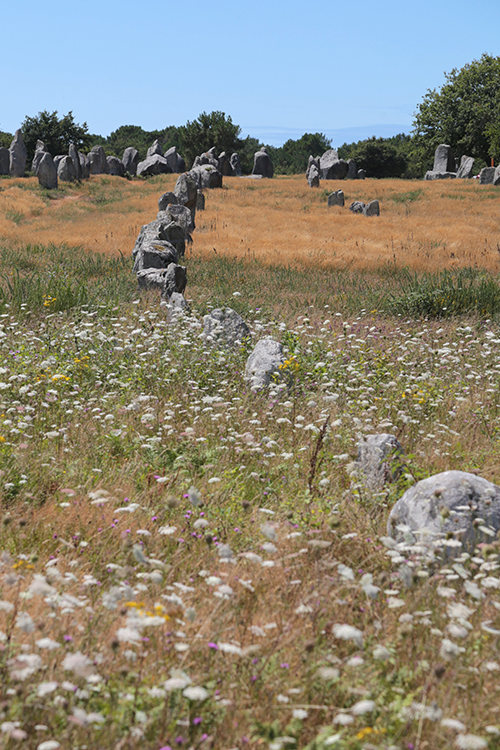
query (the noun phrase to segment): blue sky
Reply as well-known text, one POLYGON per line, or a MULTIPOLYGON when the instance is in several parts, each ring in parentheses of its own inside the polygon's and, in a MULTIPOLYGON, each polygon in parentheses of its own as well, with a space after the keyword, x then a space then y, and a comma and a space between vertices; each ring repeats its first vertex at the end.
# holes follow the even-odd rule
POLYGON ((148 130, 183 124, 205 111, 222 110, 248 134, 274 146, 308 132, 322 132, 333 139, 333 146, 373 135, 387 136, 410 130, 414 111, 428 89, 442 86, 445 72, 479 58, 483 52, 499 55, 500 0, 454 0, 421 0, 409 3, 404 0, 358 0, 349 4, 328 0, 254 0, 244 3, 226 0, 142 0, 86 0, 85 4, 56 0, 4 4, 2 11, 2 52, 0 64, 0 130, 14 132, 26 115, 33 116, 45 109, 65 114, 71 109, 77 122, 87 121, 90 132, 107 135, 121 125, 136 124, 148 130))

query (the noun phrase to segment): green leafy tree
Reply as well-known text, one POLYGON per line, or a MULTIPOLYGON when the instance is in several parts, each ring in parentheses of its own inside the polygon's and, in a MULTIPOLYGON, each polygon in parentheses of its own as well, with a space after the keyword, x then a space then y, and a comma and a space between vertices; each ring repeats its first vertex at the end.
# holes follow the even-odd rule
POLYGON ((324 134, 318 133, 313 134, 305 133, 301 138, 296 140, 290 139, 281 147, 268 147, 268 152, 273 162, 274 169, 276 174, 300 174, 305 172, 307 167, 308 159, 310 155, 317 157, 322 155, 325 151, 331 148, 331 142, 324 134))
POLYGON ((13 139, 13 135, 9 133, 4 131, 0 131, 0 147, 5 147, 9 148, 11 143, 13 139))
POLYGON ((422 172, 432 167, 434 153, 437 146, 442 142, 451 146, 457 157, 466 154, 489 163, 489 157, 500 159, 500 57, 483 54, 480 59, 445 74, 446 82, 439 90, 429 90, 418 106, 414 121, 414 133, 412 147, 412 158, 420 167, 422 172))
POLYGON ((122 158, 124 150, 129 147, 133 147, 138 150, 140 160, 145 160, 148 148, 152 145, 155 140, 159 141, 164 151, 172 146, 176 146, 179 151, 180 141, 180 129, 174 126, 167 127, 162 130, 146 131, 142 127, 134 125, 125 125, 112 132, 106 139, 101 140, 107 154, 116 156, 122 158))
POLYGON ((27 149, 27 162, 30 164, 34 154, 37 140, 42 140, 50 153, 54 156, 61 154, 67 154, 70 144, 73 143, 78 150, 85 149, 89 146, 90 138, 86 121, 81 126, 75 122, 71 111, 59 119, 57 111, 51 112, 44 110, 35 117, 27 116, 21 125, 23 139, 27 149))
POLYGON ((403 133, 389 139, 372 137, 352 144, 344 144, 338 149, 339 157, 346 160, 351 159, 355 160, 358 168, 366 171, 368 177, 379 178, 398 178, 408 176, 408 149, 411 142, 411 137, 403 133))
POLYGON ((214 145, 218 154, 224 151, 229 157, 240 145, 241 128, 232 122, 231 117, 220 111, 214 111, 208 114, 203 111, 196 120, 186 122, 185 126, 179 128, 181 152, 188 166, 191 166, 196 156, 207 151, 214 145))

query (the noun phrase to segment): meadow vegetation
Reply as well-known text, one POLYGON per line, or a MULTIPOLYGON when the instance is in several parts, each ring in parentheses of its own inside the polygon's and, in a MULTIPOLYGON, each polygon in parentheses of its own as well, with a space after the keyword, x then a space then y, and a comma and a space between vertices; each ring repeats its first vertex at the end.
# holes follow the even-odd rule
POLYGON ((101 177, 46 195, 32 179, 0 182, 0 495, 0 736, 4 746, 44 750, 98 748, 164 750, 168 748, 354 750, 371 749, 500 748, 500 583, 499 540, 470 551, 450 547, 444 558, 386 538, 386 519, 394 501, 417 480, 446 469, 463 469, 500 483, 500 336, 498 314, 497 190, 472 183, 444 184, 391 181, 342 184, 347 200, 379 198, 382 216, 372 219, 326 207, 325 194, 304 187, 304 178, 285 177, 269 181, 225 180, 226 188, 209 192, 186 256, 191 315, 168 324, 165 305, 153 294, 138 297, 130 254, 140 226, 156 217, 158 195, 174 186, 174 175, 141 182, 101 177), (284 344, 287 360, 271 389, 251 394, 242 378, 251 341, 234 350, 216 349, 201 338, 203 313, 226 304, 244 315, 255 341, 269 334, 284 344), (396 434, 407 454, 399 481, 373 495, 352 474, 358 439, 376 431, 396 434))

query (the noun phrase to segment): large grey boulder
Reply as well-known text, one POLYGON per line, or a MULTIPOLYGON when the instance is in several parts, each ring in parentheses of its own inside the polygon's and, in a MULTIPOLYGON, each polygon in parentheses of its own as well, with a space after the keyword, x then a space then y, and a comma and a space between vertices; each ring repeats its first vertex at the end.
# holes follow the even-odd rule
POLYGON ((460 166, 457 172, 457 178, 462 179, 470 179, 472 176, 474 162, 474 158, 464 155, 461 158, 460 166))
POLYGON ((163 299, 168 299, 175 293, 183 294, 186 287, 187 278, 186 273, 186 268, 175 263, 170 263, 166 269, 145 269, 138 272, 137 277, 139 289, 147 291, 152 290, 159 290, 163 299))
POLYGON ((441 144, 436 147, 434 158, 433 172, 439 173, 456 172, 454 155, 450 146, 445 144, 441 144))
POLYGON ((265 147, 262 147, 259 151, 254 154, 254 163, 252 173, 252 175, 257 175, 266 178, 272 178, 274 173, 273 165, 270 157, 265 147))
POLYGON ((387 524, 388 534, 398 541, 406 541, 410 532, 419 541, 435 546, 446 546, 446 537, 454 537, 462 542, 462 549, 471 552, 479 542, 491 542, 500 529, 500 487, 478 476, 465 472, 453 470, 441 473, 420 481, 404 493, 392 509, 387 524))
POLYGON ((88 154, 90 175, 106 174, 107 170, 107 164, 106 155, 103 146, 94 146, 88 154))
POLYGON ((221 152, 218 158, 218 169, 220 173, 224 176, 232 176, 232 170, 230 162, 225 152, 221 152))
POLYGON ((57 166, 57 173, 59 181, 72 182, 76 180, 76 175, 73 160, 70 155, 65 155, 58 161, 57 166))
POLYGON ((173 146, 165 152, 164 157, 168 164, 171 169, 172 173, 183 173, 185 170, 185 162, 182 156, 179 155, 175 146, 173 146))
POLYGON ((31 166, 31 171, 37 174, 38 166, 43 155, 47 150, 43 141, 37 140, 35 151, 31 166))
POLYGON ((177 203, 185 206, 189 208, 195 208, 196 204, 198 187, 198 178, 191 172, 180 174, 176 182, 173 193, 177 199, 177 203))
POLYGON ((133 147, 127 147, 124 152, 122 159, 124 166, 125 171, 132 176, 135 176, 137 172, 137 168, 139 161, 139 154, 138 150, 133 147))
POLYGON ((70 144, 68 153, 72 160, 74 168, 75 176, 76 181, 80 181, 82 177, 82 171, 78 152, 74 144, 70 144))
POLYGON ((14 137, 9 148, 10 159, 9 170, 11 177, 20 177, 24 176, 27 156, 27 150, 23 140, 21 128, 15 131, 14 137))
POLYGON ((185 251, 186 234, 184 228, 174 222, 161 218, 153 221, 146 225, 143 225, 137 238, 133 250, 132 255, 134 259, 140 254, 143 249, 152 244, 154 245, 158 244, 161 246, 163 242, 168 243, 174 247, 178 257, 182 256, 185 251))
POLYGON ((481 170, 479 177, 479 183, 483 185, 488 184, 493 184, 495 176, 495 167, 486 167, 481 170))
POLYGON ((328 149, 320 158, 320 175, 321 179, 344 179, 348 172, 348 167, 347 162, 343 160, 339 160, 337 151, 333 149, 328 149))
POLYGON ((47 152, 40 152, 41 154, 40 158, 38 161, 36 173, 38 180, 40 186, 47 189, 56 189, 58 186, 58 178, 57 171, 52 156, 47 152))
POLYGON ((285 358, 282 345, 271 338, 266 338, 260 340, 256 345, 247 360, 245 371, 245 380, 253 392, 269 385, 274 375, 280 371, 280 367, 284 364, 285 358))
POLYGON ((320 180, 319 171, 316 165, 312 165, 309 170, 307 177, 307 181, 310 188, 320 188, 320 180))
POLYGON ((366 171, 363 169, 358 169, 357 174, 357 178, 358 180, 362 180, 366 179, 366 171))
POLYGON ((79 152, 79 160, 80 162, 82 179, 88 179, 90 175, 90 162, 87 155, 83 154, 84 153, 79 152))
POLYGON ((457 173, 453 172, 439 172, 431 170, 432 171, 427 171, 425 175, 424 180, 429 181, 449 179, 454 179, 457 177, 457 173))
POLYGON ((316 158, 311 155, 308 158, 308 162, 306 170, 306 178, 308 179, 310 171, 313 166, 317 169, 318 173, 320 172, 320 162, 319 158, 316 158))
POLYGON ((344 192, 340 189, 333 192, 328 196, 327 202, 327 206, 330 207, 335 206, 339 206, 343 207, 345 204, 344 192))
POLYGON ((194 166, 210 165, 218 169, 218 159, 215 147, 213 147, 197 157, 197 162, 194 166))
POLYGON ((143 243, 140 249, 135 256, 133 271, 136 273, 143 270, 152 269, 167 269, 171 263, 177 263, 178 257, 177 250, 172 244, 165 240, 153 240, 143 243))
POLYGON ((242 177, 242 169, 240 159, 238 153, 234 152, 230 158, 230 163, 232 171, 233 176, 242 177))
POLYGON ((378 200, 373 200, 366 204, 363 209, 363 214, 366 216, 380 216, 380 208, 378 200))
POLYGON ((197 183, 197 189, 203 190, 204 189, 208 189, 221 188, 223 183, 222 175, 215 167, 210 164, 204 164, 206 165, 201 165, 192 169, 189 174, 193 176, 197 183))
POLYGON ((148 148, 147 153, 147 158, 152 157, 156 155, 159 155, 163 157, 163 150, 158 140, 155 140, 151 147, 148 148))
POLYGON ((371 491, 380 491, 386 483, 394 482, 402 472, 402 466, 403 448, 395 436, 391 434, 383 433, 381 434, 368 435, 358 443, 358 453, 355 465, 356 473, 361 482, 371 491))
POLYGON ((182 205, 170 203, 157 214, 157 219, 165 220, 169 223, 174 222, 183 228, 185 239, 189 237, 190 232, 194 230, 195 226, 193 218, 190 209, 182 205))
POLYGON ((160 154, 155 153, 139 163, 137 166, 137 170, 136 174, 143 177, 152 176, 160 174, 171 173, 171 170, 165 158, 160 154))
POLYGON ((4 147, 0 147, 0 175, 6 175, 10 174, 10 156, 8 148, 4 147))
POLYGON ((159 211, 165 211, 169 204, 175 205, 179 204, 176 196, 172 191, 168 191, 161 195, 158 201, 158 205, 159 211))
POLYGON ((207 341, 219 344, 234 346, 241 345, 244 339, 250 337, 250 329, 240 315, 231 308, 227 307, 223 309, 214 309, 210 314, 203 316, 203 338, 207 341))
POLYGON ((123 177, 125 172, 125 168, 123 162, 118 158, 114 156, 107 156, 107 164, 108 174, 115 176, 123 177))
POLYGON ((358 174, 358 170, 356 161, 353 159, 349 159, 347 160, 348 170, 345 179, 349 179, 353 180, 357 179, 358 174))

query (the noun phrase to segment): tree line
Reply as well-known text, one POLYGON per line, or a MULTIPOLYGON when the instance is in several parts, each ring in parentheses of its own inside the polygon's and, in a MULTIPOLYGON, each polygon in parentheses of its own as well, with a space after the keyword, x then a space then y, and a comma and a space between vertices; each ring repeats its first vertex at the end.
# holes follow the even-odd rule
MULTIPOLYGON (((445 82, 441 88, 427 91, 415 112, 412 132, 388 138, 370 138, 341 146, 338 150, 339 158, 356 160, 358 168, 364 169, 369 177, 421 178, 432 167, 434 151, 441 142, 451 146, 457 157, 466 154, 475 158, 475 171, 500 158, 500 57, 483 54, 480 59, 445 74, 445 82)), ((106 137, 89 133, 87 123, 75 123, 72 112, 60 118, 57 112, 44 111, 33 117, 27 116, 21 125, 28 152, 28 161, 32 159, 38 138, 42 140, 53 155, 67 153, 70 143, 84 151, 95 145, 102 145, 107 155, 122 156, 126 147, 133 146, 138 150, 141 160, 145 158, 147 150, 156 139, 165 151, 174 145, 190 167, 196 156, 215 146, 217 153, 225 151, 227 156, 238 151, 244 172, 251 173, 254 153, 264 144, 254 137, 241 138, 241 128, 222 112, 201 113, 198 118, 181 126, 168 126, 160 130, 148 131, 137 125, 123 125, 106 137)), ((288 140, 282 147, 267 146, 277 174, 296 174, 305 172, 309 155, 319 156, 331 147, 331 141, 322 133, 305 133, 301 138, 288 140)), ((0 146, 9 146, 13 136, 0 130, 0 146)))

